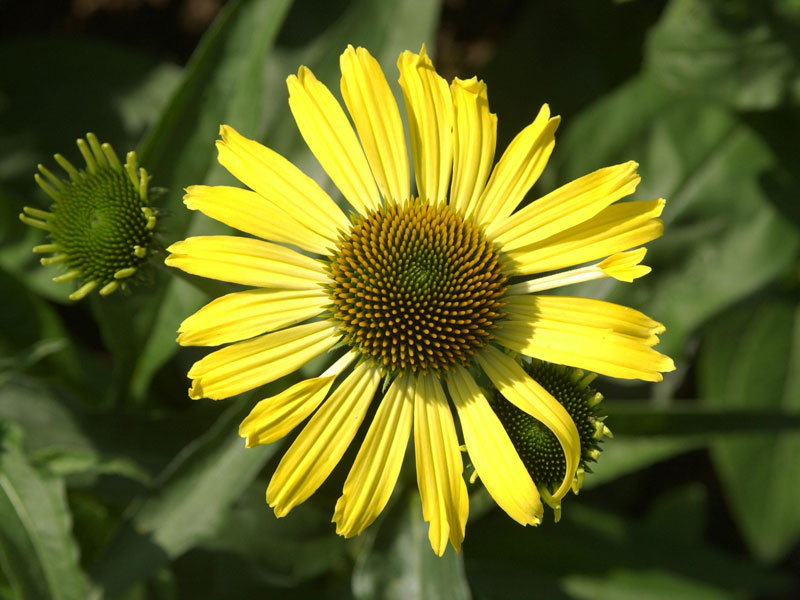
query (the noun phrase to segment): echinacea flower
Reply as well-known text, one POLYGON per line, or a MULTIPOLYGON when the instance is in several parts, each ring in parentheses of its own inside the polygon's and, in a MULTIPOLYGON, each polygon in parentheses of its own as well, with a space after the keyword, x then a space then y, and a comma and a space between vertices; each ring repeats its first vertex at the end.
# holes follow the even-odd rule
POLYGON ((40 163, 35 180, 54 202, 48 211, 25 206, 19 217, 24 223, 49 232, 50 243, 33 247, 34 253, 53 253, 40 261, 42 265, 60 264, 66 266, 67 271, 53 278, 56 282, 80 280, 80 287, 68 297, 78 301, 98 287, 100 295, 107 295, 126 285, 147 261, 152 252, 151 248, 156 224, 156 213, 149 205, 147 172, 142 168, 138 168, 135 152, 129 152, 124 167, 109 143, 100 144, 94 133, 87 133, 86 140, 78 139, 77 145, 86 163, 86 169, 77 169, 61 154, 53 156, 70 179, 60 179, 40 163))
POLYGON ((539 524, 544 510, 535 484, 475 378, 481 370, 506 400, 553 432, 563 452, 566 467, 549 500, 556 507, 575 479, 581 457, 580 435, 569 413, 510 355, 515 353, 616 377, 657 381, 674 363, 652 348, 663 326, 633 309, 598 300, 533 294, 577 282, 610 276, 628 282, 650 271, 640 264, 645 249, 628 250, 660 236, 663 200, 617 203, 633 192, 639 180, 634 162, 605 168, 580 178, 517 210, 549 159, 558 122, 544 105, 535 120, 513 140, 493 169, 497 119, 489 110, 485 84, 474 78, 449 85, 437 74, 425 52, 404 52, 397 61, 409 125, 416 193, 412 195, 406 142, 399 110, 380 66, 365 49, 348 47, 341 57, 341 92, 356 130, 331 92, 305 66, 288 78, 289 104, 303 139, 354 212, 348 217, 318 184, 281 156, 224 125, 217 145, 220 163, 249 188, 191 186, 184 199, 187 206, 253 236, 198 236, 171 245, 166 263, 192 274, 253 287, 214 300, 180 324, 179 344, 207 346, 228 344, 192 365, 190 397, 224 399, 284 377, 318 355, 332 356, 327 371, 259 402, 239 428, 248 446, 272 443, 311 416, 280 462, 267 488, 267 501, 280 518, 315 492, 336 466, 357 433, 373 400, 380 401, 335 508, 333 520, 340 535, 355 536, 372 523, 390 499, 413 428, 417 479, 432 549, 441 556, 449 540, 457 551, 464 537, 468 503, 460 446, 451 406, 456 408, 467 453, 478 475, 499 506, 521 524, 539 524), (339 358, 328 350, 346 348, 339 358))

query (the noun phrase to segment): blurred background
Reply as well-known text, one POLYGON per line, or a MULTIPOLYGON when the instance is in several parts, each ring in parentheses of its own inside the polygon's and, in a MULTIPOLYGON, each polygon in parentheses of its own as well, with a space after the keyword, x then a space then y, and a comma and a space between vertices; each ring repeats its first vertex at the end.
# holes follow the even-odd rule
POLYGON ((800 597, 800 61, 800 2, 796 0, 581 0, 558 2, 451 0, 257 0, 224 3, 218 0, 0 0, 0 598, 48 599, 319 598, 458 598, 695 599, 800 597), (315 372, 316 365, 239 399, 220 402, 188 400, 186 371, 203 353, 173 343, 179 322, 221 290, 153 267, 151 283, 124 294, 69 303, 70 284, 54 284, 55 267, 41 268, 30 249, 45 237, 17 219, 23 205, 46 209, 51 202, 32 180, 38 162, 55 170, 54 152, 80 163, 74 140, 92 131, 122 154, 133 148, 164 194, 157 202, 164 246, 189 234, 225 232, 226 228, 182 207, 182 188, 199 183, 239 185, 215 162, 218 125, 225 122, 283 154, 335 193, 301 140, 288 111, 285 78, 304 63, 338 95, 338 57, 348 43, 366 46, 381 63, 399 99, 395 62, 400 51, 427 45, 442 75, 485 79, 498 124, 498 154, 546 101, 563 118, 552 160, 529 200, 591 170, 630 159, 638 161, 643 179, 634 198, 667 197, 664 237, 648 245, 651 274, 632 285, 603 281, 567 291, 628 304, 667 324, 659 349, 675 358, 678 369, 655 387, 597 379, 614 433, 580 496, 565 499, 562 522, 522 529, 494 505, 478 483, 470 486, 470 518, 463 550, 437 559, 428 546, 410 455, 388 509, 366 533, 349 541, 336 536, 330 518, 353 454, 348 454, 319 493, 279 521, 264 503, 265 486, 287 441, 246 451, 236 426, 255 401, 315 372))

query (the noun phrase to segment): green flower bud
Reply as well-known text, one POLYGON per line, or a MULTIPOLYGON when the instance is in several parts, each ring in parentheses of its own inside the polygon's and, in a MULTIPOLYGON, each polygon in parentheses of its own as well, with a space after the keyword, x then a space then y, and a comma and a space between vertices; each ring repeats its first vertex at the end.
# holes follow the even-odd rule
POLYGON ((135 152, 128 152, 124 167, 109 144, 100 144, 94 134, 88 133, 85 140, 77 139, 77 145, 86 163, 86 168, 79 170, 58 153, 54 158, 70 178, 62 180, 40 163, 35 180, 53 201, 49 212, 25 206, 19 218, 26 224, 47 231, 51 242, 33 247, 35 253, 53 254, 40 260, 43 265, 59 264, 67 267, 65 272, 52 279, 58 281, 79 280, 79 288, 68 297, 78 301, 98 287, 100 295, 106 295, 126 286, 144 268, 152 252, 157 213, 148 204, 148 176, 144 168, 137 168, 135 152))

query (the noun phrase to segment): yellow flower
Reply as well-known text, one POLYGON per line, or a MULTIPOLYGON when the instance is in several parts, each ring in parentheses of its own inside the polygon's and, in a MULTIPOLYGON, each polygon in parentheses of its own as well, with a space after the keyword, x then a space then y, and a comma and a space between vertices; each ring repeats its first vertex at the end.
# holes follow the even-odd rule
POLYGON ((289 105, 304 140, 354 211, 349 218, 318 184, 278 154, 222 125, 218 161, 249 188, 191 186, 184 199, 188 207, 259 238, 228 236, 193 237, 172 245, 166 263, 192 274, 255 287, 218 298, 181 323, 178 341, 184 345, 227 345, 192 365, 190 397, 226 398, 276 380, 335 347, 346 349, 325 372, 258 403, 239 428, 249 447, 274 442, 312 415, 281 461, 267 489, 267 501, 280 518, 315 492, 345 453, 376 396, 381 399, 333 513, 339 535, 358 535, 379 515, 393 491, 413 426, 417 478, 431 546, 441 556, 449 540, 458 551, 464 536, 468 504, 460 446, 451 409, 455 406, 469 458, 490 494, 511 517, 522 524, 539 524, 543 510, 538 490, 473 375, 481 369, 507 400, 551 429, 564 451, 567 473, 550 500, 556 507, 575 479, 581 451, 578 430, 566 410, 504 350, 616 377, 657 381, 674 363, 652 348, 663 326, 633 309, 597 300, 531 293, 606 276, 630 282, 650 270, 640 264, 645 249, 628 250, 660 236, 662 201, 615 203, 633 192, 639 180, 634 162, 601 169, 572 182, 516 211, 543 169, 553 148, 558 117, 551 118, 548 106, 511 143, 493 169, 497 118, 490 112, 484 83, 474 79, 447 84, 436 72, 425 52, 404 52, 397 61, 407 113, 417 195, 412 196, 406 142, 399 110, 380 66, 365 49, 348 47, 341 57, 341 91, 356 131, 332 93, 305 66, 288 79, 289 105), (562 269, 600 259, 599 263, 570 270, 562 269))

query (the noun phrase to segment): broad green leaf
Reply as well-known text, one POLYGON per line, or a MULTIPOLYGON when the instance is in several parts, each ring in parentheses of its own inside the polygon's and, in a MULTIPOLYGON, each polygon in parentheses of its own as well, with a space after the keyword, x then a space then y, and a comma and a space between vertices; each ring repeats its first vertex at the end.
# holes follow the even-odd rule
POLYGON ((602 453, 597 462, 590 465, 592 472, 586 474, 582 490, 588 490, 613 481, 623 476, 644 470, 658 463, 684 453, 704 447, 708 442, 698 436, 669 437, 665 436, 628 437, 618 436, 604 443, 602 453))
POLYGON ((20 431, 0 422, 0 564, 17 596, 29 600, 84 600, 87 596, 87 581, 78 564, 78 548, 71 534, 71 520, 62 479, 43 476, 29 463, 21 449, 20 431))
POLYGON ((332 570, 341 570, 349 567, 349 558, 346 552, 347 540, 335 534, 335 527, 331 522, 332 507, 319 508, 312 502, 306 502, 294 508, 288 517, 278 519, 265 502, 266 480, 257 479, 230 510, 217 535, 199 548, 205 551, 236 555, 264 580, 287 588, 299 585, 332 570))
POLYGON ((678 598, 685 600, 728 600, 747 597, 742 593, 738 594, 673 574, 654 569, 644 570, 618 569, 596 578, 577 575, 567 577, 562 584, 571 597, 582 600, 638 600, 645 597, 649 600, 671 600, 678 598))
POLYGON ((634 199, 666 198, 664 237, 649 244, 645 261, 655 272, 632 285, 607 283, 607 299, 639 308, 667 326, 658 350, 677 357, 681 354, 684 342, 700 325, 728 307, 785 274, 795 260, 800 244, 799 232, 778 213, 766 197, 760 180, 777 166, 776 158, 767 144, 737 116, 715 105, 689 102, 674 95, 649 77, 639 77, 584 112, 561 138, 559 179, 565 181, 608 164, 635 158, 640 164, 642 180, 634 199))
POLYGON ((790 0, 728 0, 716 2, 705 0, 673 0, 649 38, 646 67, 671 89, 687 94, 714 100, 747 110, 764 110, 800 99, 800 53, 796 44, 797 31, 800 26, 800 6, 790 0))
MULTIPOLYGON (((464 549, 465 564, 471 588, 476 597, 498 597, 498 588, 502 589, 501 597, 508 600, 532 598, 593 597, 629 597, 612 595, 615 590, 637 598, 657 597, 652 587, 659 581, 679 591, 716 594, 710 597, 744 598, 787 595, 790 582, 788 578, 770 573, 726 548, 710 544, 705 538, 708 509, 704 488, 696 485, 670 492, 650 507, 644 517, 629 513, 617 514, 589 507, 587 503, 571 498, 564 502, 561 522, 555 524, 548 518, 541 526, 522 528, 500 511, 470 525, 464 549), (598 585, 596 596, 588 595, 591 583, 598 585)), ((642 508, 636 502, 637 494, 628 509, 639 512, 642 508)), ((625 488, 618 497, 636 491, 625 488)), ((599 490, 586 495, 590 497, 603 492, 599 490)))
POLYGON ((144 481, 153 478, 176 453, 213 422, 221 407, 212 405, 203 408, 199 406, 189 413, 169 417, 144 415, 118 409, 100 412, 88 409, 63 389, 31 377, 16 376, 0 386, 0 420, 17 424, 25 431, 24 449, 34 462, 52 463, 53 469, 100 473, 112 469, 119 473, 144 481))
MULTIPOLYGON (((800 417, 800 308, 796 303, 779 299, 769 299, 737 307, 713 323, 701 349, 699 374, 702 397, 707 406, 728 410, 782 410, 800 417)), ((754 433, 733 439, 729 435, 712 443, 712 455, 736 521, 753 552, 762 560, 777 561, 800 539, 800 513, 797 509, 797 499, 800 495, 800 432, 754 433)))
POLYGON ((462 553, 457 553, 449 545, 442 557, 437 557, 431 549, 428 537, 428 524, 423 521, 421 503, 417 492, 414 488, 396 502, 378 524, 371 526, 378 528, 377 532, 370 531, 366 547, 362 549, 353 573, 353 592, 356 599, 383 598, 389 600, 400 600, 408 598, 444 599, 451 600, 472 598, 465 576, 462 553))
POLYGON ((621 402, 605 401, 603 405, 603 412, 608 415, 607 424, 613 424, 613 433, 628 436, 689 436, 693 435, 724 434, 732 435, 747 432, 761 432, 768 431, 777 433, 796 431, 800 430, 800 413, 773 407, 743 406, 704 406, 686 402, 678 402, 665 407, 649 405, 643 402, 621 402))
POLYGON ((108 595, 120 594, 141 579, 149 578, 162 567, 217 531, 229 508, 276 450, 277 444, 247 450, 238 434, 238 425, 248 408, 243 401, 232 405, 208 431, 186 447, 165 469, 150 494, 133 504, 121 526, 92 570, 93 576, 100 588, 108 595))

